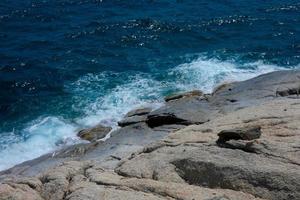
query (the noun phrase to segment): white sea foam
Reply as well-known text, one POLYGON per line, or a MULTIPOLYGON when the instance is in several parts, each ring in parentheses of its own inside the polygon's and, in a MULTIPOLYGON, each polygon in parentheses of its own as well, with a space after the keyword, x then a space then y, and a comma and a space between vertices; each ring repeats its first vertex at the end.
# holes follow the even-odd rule
MULTIPOLYGON (((77 119, 76 122, 79 124, 86 126, 92 126, 98 124, 99 122, 105 125, 115 126, 120 119, 130 110, 136 108, 143 106, 149 106, 153 108, 153 109, 158 107, 162 104, 159 102, 160 96, 160 82, 153 80, 150 76, 143 74, 137 74, 133 75, 129 75, 127 76, 121 75, 123 80, 121 84, 115 87, 104 93, 100 93, 98 97, 94 99, 92 103, 88 103, 84 108, 87 117, 77 119)), ((102 84, 102 78, 99 79, 99 76, 95 76, 91 83, 94 84, 102 84)), ((89 81, 92 79, 84 77, 80 80, 83 81, 87 79, 89 81)))
POLYGON ((76 135, 74 135, 76 127, 68 123, 63 120, 56 117, 44 117, 46 118, 36 120, 29 125, 21 132, 25 135, 23 141, 19 141, 6 146, 4 150, 0 151, 0 170, 3 170, 14 165, 37 157, 50 152, 62 145, 67 144, 74 143, 77 139, 76 135))
POLYGON ((7 140, 9 144, 0 150, 0 170, 6 169, 14 165, 27 160, 35 158, 58 148, 64 144, 68 144, 78 142, 76 134, 79 128, 94 126, 99 123, 110 126, 116 127, 117 121, 121 119, 126 113, 132 109, 143 106, 150 106, 154 109, 162 105, 164 95, 171 91, 182 91, 196 89, 200 89, 206 92, 210 92, 217 85, 224 81, 236 81, 245 80, 261 74, 285 68, 278 66, 265 64, 261 61, 250 63, 241 63, 233 61, 223 61, 216 59, 208 59, 201 57, 191 62, 182 64, 166 71, 161 71, 160 74, 149 74, 133 72, 120 73, 106 72, 95 74, 88 74, 83 76, 73 83, 66 85, 66 90, 73 94, 73 109, 77 111, 81 111, 85 114, 74 119, 70 120, 59 117, 46 117, 30 123, 22 132, 26 136, 23 138, 17 137, 12 133, 7 135, 15 142, 7 140))
POLYGON ((240 81, 252 78, 259 75, 277 70, 284 69, 283 67, 272 65, 265 64, 261 61, 254 62, 250 63, 243 63, 243 64, 232 61, 222 61, 215 59, 207 59, 199 58, 190 63, 185 63, 176 67, 168 72, 170 76, 172 76, 175 82, 174 87, 177 87, 178 90, 183 90, 200 89, 206 92, 211 92, 215 86, 223 82, 240 81))

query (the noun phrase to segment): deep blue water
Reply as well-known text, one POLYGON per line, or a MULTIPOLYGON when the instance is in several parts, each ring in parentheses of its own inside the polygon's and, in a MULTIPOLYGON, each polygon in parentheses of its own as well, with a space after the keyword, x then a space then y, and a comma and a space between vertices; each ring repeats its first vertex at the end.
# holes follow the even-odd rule
POLYGON ((184 0, 145 1, 85 0, 34 1, 23 0, 0 0, 0 170, 10 167, 16 164, 54 150, 62 145, 77 142, 76 131, 81 128, 101 123, 114 126, 119 119, 130 109, 147 104, 157 107, 161 104, 163 96, 171 92, 198 88, 208 92, 216 85, 223 81, 244 80, 266 72, 282 69, 300 68, 300 2, 289 0, 213 0, 206 1, 184 0))

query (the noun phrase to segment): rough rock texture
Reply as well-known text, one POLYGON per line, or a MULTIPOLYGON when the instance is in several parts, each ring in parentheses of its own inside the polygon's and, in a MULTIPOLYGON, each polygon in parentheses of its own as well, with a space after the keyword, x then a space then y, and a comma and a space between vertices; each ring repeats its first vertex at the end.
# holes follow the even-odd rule
POLYGON ((42 198, 38 192, 30 187, 30 185, 26 184, 18 183, 10 182, 12 183, 7 182, 0 185, 0 200, 42 200, 42 198))
POLYGON ((296 200, 300 199, 300 101, 298 94, 300 83, 300 71, 283 71, 263 75, 247 81, 227 84, 218 87, 211 95, 193 96, 171 100, 159 109, 150 112, 134 111, 124 119, 143 115, 144 119, 111 132, 111 138, 104 142, 100 141, 87 144, 78 144, 24 163, 0 173, 0 199, 87 200, 102 199, 184 199, 216 200, 263 199, 296 200))
POLYGON ((111 127, 107 127, 100 125, 96 125, 98 126, 88 129, 86 129, 79 131, 78 136, 79 137, 85 140, 92 141, 97 141, 97 140, 105 137, 112 129, 111 127))
POLYGON ((61 165, 44 173, 35 179, 42 183, 38 190, 31 189, 27 183, 14 183, 14 188, 8 188, 12 181, 4 181, 4 183, 0 185, 0 199, 23 199, 16 195, 26 195, 24 199, 37 199, 54 200, 58 199, 75 200, 119 199, 134 199, 138 200, 143 199, 147 200, 178 199, 188 200, 197 199, 208 199, 206 200, 223 199, 241 200, 246 199, 259 199, 252 195, 241 192, 224 189, 212 189, 189 185, 171 182, 167 183, 150 179, 140 179, 121 176, 112 171, 105 170, 98 166, 87 162, 65 162, 61 165), (23 193, 19 193, 20 189, 23 193))

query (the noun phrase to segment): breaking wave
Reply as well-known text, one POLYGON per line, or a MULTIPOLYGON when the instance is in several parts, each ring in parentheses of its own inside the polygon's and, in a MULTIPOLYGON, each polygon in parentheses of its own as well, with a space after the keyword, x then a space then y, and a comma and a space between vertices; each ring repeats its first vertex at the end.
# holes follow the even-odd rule
POLYGON ((269 72, 285 68, 281 66, 266 64, 262 61, 247 63, 242 63, 235 60, 221 60, 213 58, 209 59, 201 56, 195 60, 176 66, 170 69, 150 74, 131 71, 126 73, 104 72, 97 74, 88 74, 69 84, 65 85, 65 89, 72 94, 72 109, 79 110, 84 114, 73 119, 66 119, 59 116, 51 116, 41 117, 27 124, 24 129, 18 130, 23 134, 19 135, 14 134, 14 130, 8 133, 1 133, 3 147, 0 151, 0 170, 6 169, 24 161, 38 157, 44 154, 55 150, 63 146, 80 142, 76 135, 77 131, 81 128, 94 126, 99 123, 117 128, 117 123, 129 110, 143 106, 151 106, 154 110, 163 104, 163 97, 167 94, 174 92, 199 89, 209 93, 217 85, 225 81, 239 81, 244 80, 269 72))

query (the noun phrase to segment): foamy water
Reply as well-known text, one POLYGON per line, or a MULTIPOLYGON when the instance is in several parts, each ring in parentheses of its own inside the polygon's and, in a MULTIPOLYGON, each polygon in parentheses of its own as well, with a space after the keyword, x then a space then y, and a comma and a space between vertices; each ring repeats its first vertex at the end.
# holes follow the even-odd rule
POLYGON ((195 89, 199 89, 210 93, 215 86, 225 81, 239 81, 248 79, 258 75, 285 68, 278 66, 265 64, 261 61, 250 63, 241 63, 233 61, 221 61, 217 59, 208 59, 201 57, 189 63, 182 64, 158 74, 149 74, 136 72, 124 73, 105 72, 98 74, 88 74, 83 76, 76 81, 65 86, 66 90, 73 94, 74 104, 71 109, 84 111, 84 115, 73 119, 66 119, 59 116, 51 116, 41 117, 27 124, 25 128, 21 131, 25 137, 17 137, 12 133, 3 133, 5 141, 7 139, 7 145, 0 150, 0 170, 6 169, 24 161, 38 157, 44 154, 55 150, 63 146, 80 142, 76 135, 79 129, 93 126, 99 123, 116 128, 119 120, 129 111, 135 108, 145 106, 149 106, 155 109, 163 104, 163 96, 167 93, 174 91, 183 91, 195 89))

